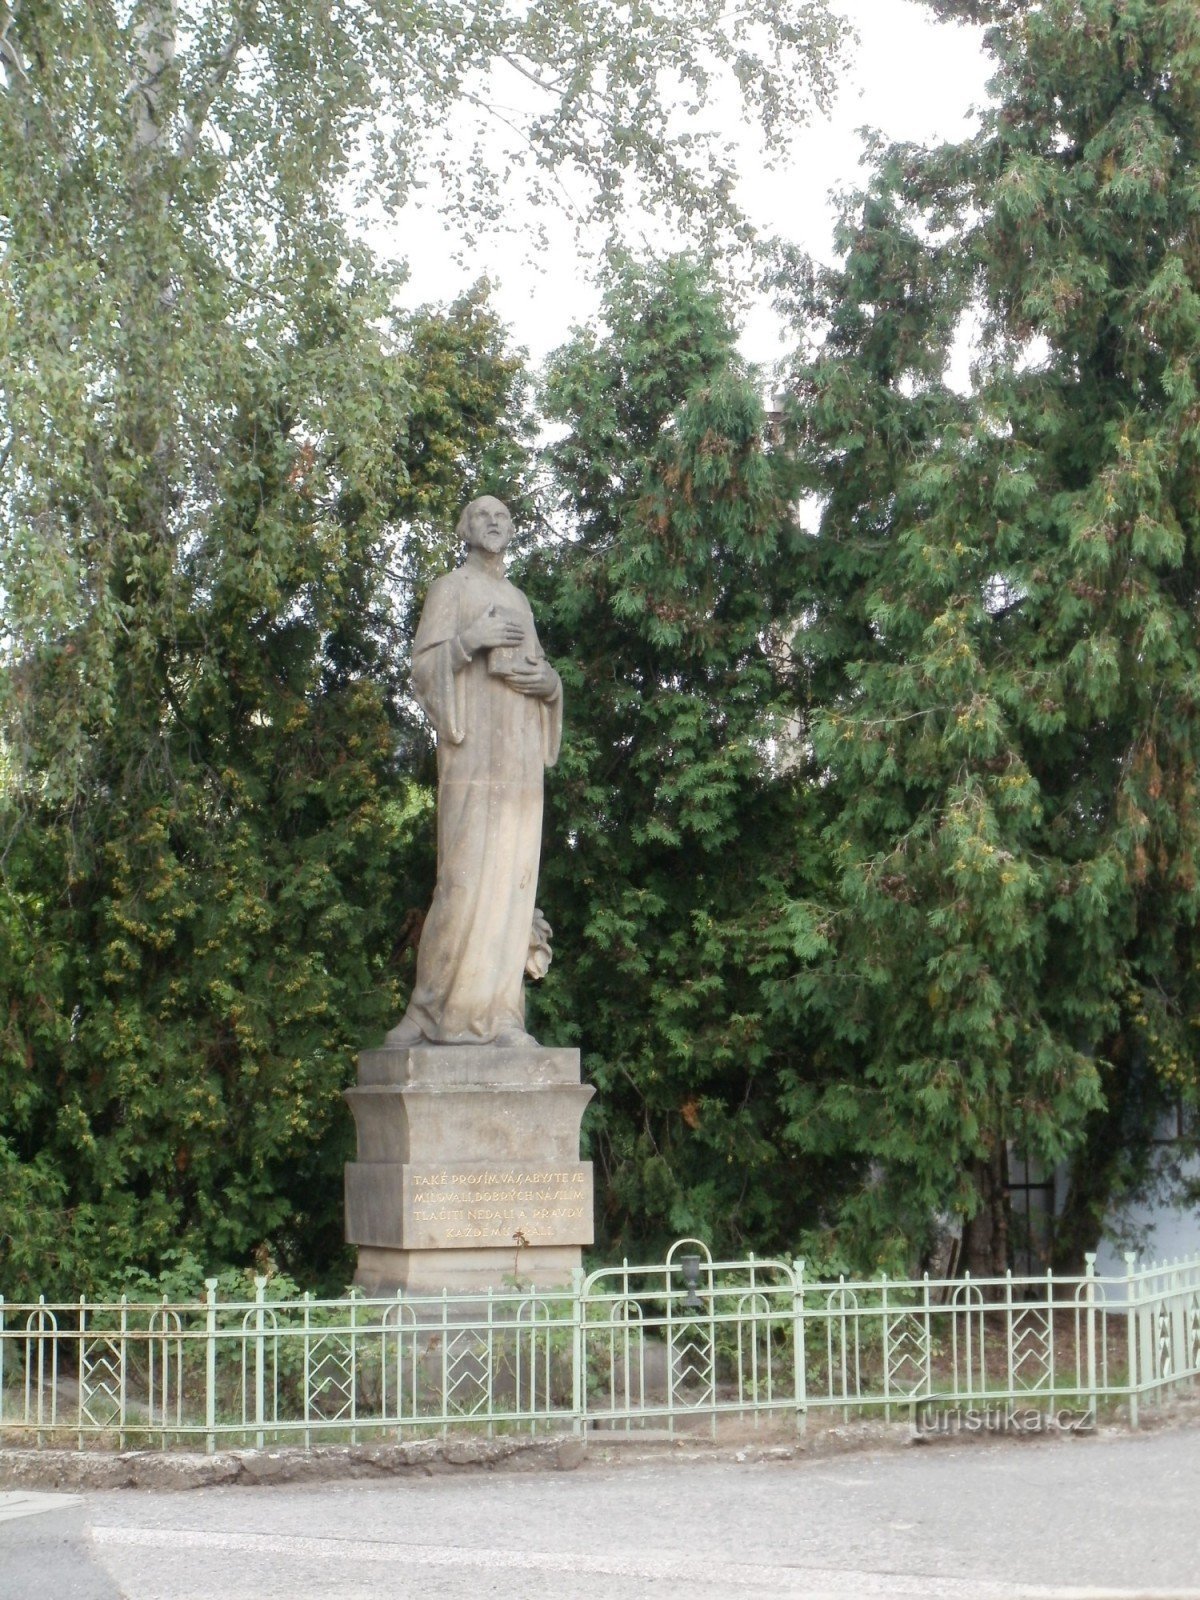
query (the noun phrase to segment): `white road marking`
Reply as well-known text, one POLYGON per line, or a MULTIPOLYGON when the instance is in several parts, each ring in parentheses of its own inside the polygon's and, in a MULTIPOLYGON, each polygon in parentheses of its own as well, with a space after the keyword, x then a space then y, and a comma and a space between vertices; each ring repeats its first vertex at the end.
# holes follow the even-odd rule
POLYGON ((0 1495, 0 1522, 8 1521, 41 1513, 59 1510, 79 1501, 80 1495, 60 1493, 51 1494, 26 1491, 2 1491, 0 1495))
POLYGON ((95 1525, 88 1532, 100 1547, 180 1551, 185 1549, 327 1561, 343 1569, 353 1563, 499 1572, 579 1575, 725 1586, 731 1593, 755 1585, 810 1598, 876 1595, 898 1600, 912 1596, 924 1600, 1200 1600, 1200 1589, 1159 1590, 1078 1586, 1032 1586, 1015 1582, 874 1571, 724 1562, 697 1554, 623 1557, 596 1553, 565 1554, 484 1547, 471 1548, 340 1537, 301 1537, 220 1531, 95 1525))

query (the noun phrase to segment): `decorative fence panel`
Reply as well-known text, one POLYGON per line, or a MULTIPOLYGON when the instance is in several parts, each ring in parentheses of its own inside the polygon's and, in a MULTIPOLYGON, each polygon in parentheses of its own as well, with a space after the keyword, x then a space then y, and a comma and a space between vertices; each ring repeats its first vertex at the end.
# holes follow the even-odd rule
POLYGON ((909 1418, 927 1428, 1086 1423, 1121 1408, 1136 1426, 1139 1403, 1154 1403, 1200 1375, 1200 1259, 1138 1267, 1131 1256, 1122 1276, 1054 1277, 946 1280, 809 1282, 800 1261, 715 1262, 697 1241, 682 1241, 660 1265, 602 1268, 563 1290, 413 1297, 274 1300, 268 1279, 257 1278, 253 1299, 223 1302, 212 1279, 202 1300, 188 1304, 6 1304, 0 1299, 0 1443, 207 1448, 411 1438, 457 1430, 719 1430, 724 1423, 802 1427, 809 1413, 909 1418))

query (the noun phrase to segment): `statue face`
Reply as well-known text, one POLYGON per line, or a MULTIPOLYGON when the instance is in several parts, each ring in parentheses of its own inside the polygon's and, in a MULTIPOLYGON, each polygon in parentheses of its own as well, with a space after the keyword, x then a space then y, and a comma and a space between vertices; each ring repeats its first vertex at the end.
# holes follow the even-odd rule
POLYGON ((513 525, 507 507, 495 497, 484 496, 474 502, 469 509, 467 535, 467 542, 471 547, 478 548, 490 554, 498 554, 504 551, 513 536, 513 525))

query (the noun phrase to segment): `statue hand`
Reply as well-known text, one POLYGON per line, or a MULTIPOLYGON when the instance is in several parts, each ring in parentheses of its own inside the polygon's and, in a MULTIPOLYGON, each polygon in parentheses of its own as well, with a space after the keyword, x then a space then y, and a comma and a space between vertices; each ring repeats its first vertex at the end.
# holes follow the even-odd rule
POLYGON ((493 605, 465 629, 459 637, 463 649, 470 655, 481 649, 519 646, 525 638, 524 628, 520 619, 513 613, 493 605))
POLYGON ((519 659, 504 673, 505 681, 513 688, 522 694, 547 699, 553 697, 558 685, 558 675, 543 657, 532 661, 519 659))

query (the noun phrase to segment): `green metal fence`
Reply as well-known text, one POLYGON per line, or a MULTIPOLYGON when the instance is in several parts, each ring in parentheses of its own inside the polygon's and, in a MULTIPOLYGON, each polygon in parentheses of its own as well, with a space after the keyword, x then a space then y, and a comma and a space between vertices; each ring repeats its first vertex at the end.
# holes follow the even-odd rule
POLYGON ((513 1289, 466 1296, 278 1300, 259 1277, 252 1300, 221 1300, 211 1279, 204 1299, 192 1303, 0 1304, 0 1443, 207 1448, 407 1438, 466 1428, 505 1430, 720 1429, 726 1422, 802 1426, 811 1412, 909 1418, 923 1428, 1094 1426, 1096 1419, 1122 1411, 1136 1426, 1139 1409, 1200 1375, 1200 1259, 1140 1267, 1128 1256, 1124 1275, 1071 1277, 823 1282, 807 1280, 802 1261, 714 1261, 701 1243, 683 1240, 659 1265, 581 1272, 568 1290, 513 1289))

